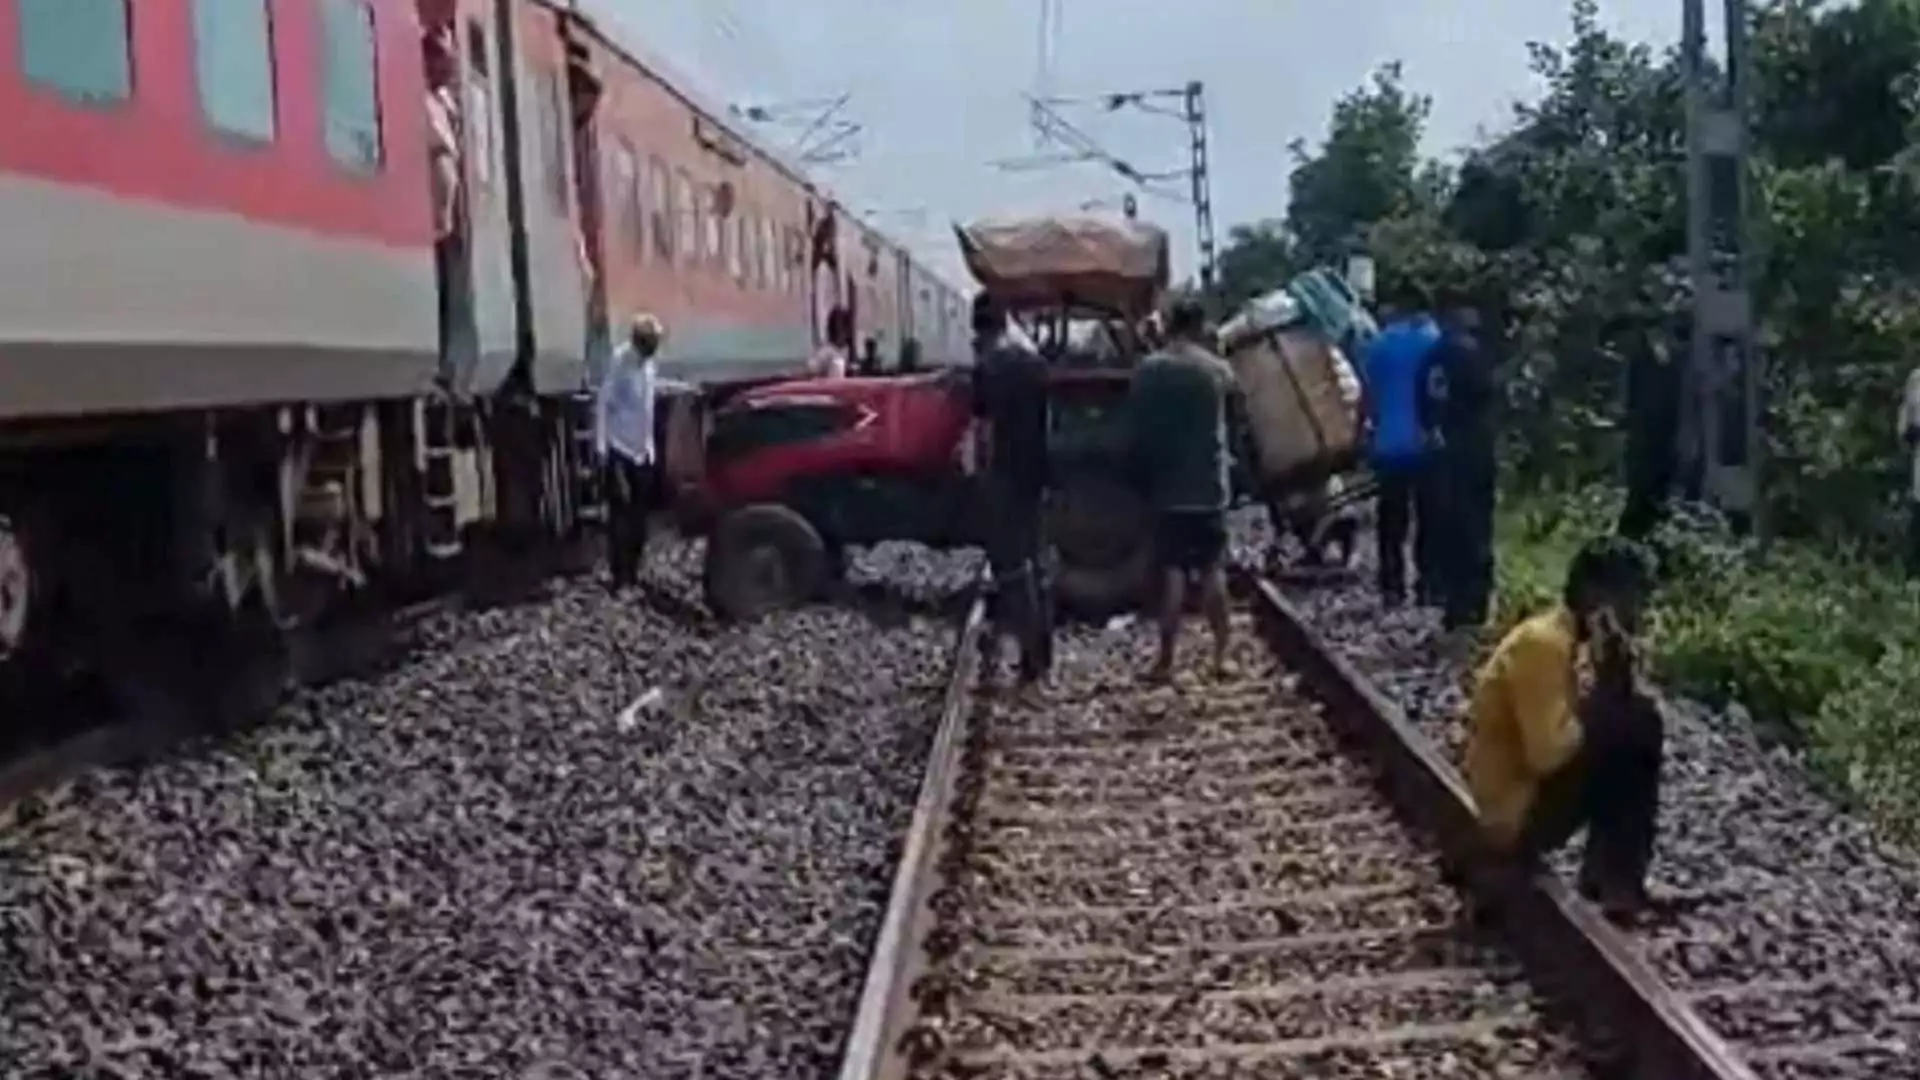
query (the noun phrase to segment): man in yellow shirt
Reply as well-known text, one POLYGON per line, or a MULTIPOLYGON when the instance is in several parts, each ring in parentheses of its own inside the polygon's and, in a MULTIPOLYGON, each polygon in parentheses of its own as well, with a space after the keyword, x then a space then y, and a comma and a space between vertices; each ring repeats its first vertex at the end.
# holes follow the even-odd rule
POLYGON ((1632 642, 1652 579, 1643 550, 1629 541, 1605 537, 1585 545, 1570 565, 1561 605, 1526 620, 1510 631, 1478 674, 1470 703, 1466 774, 1489 843, 1525 868, 1564 844, 1584 826, 1589 831, 1579 888, 1616 920, 1631 919, 1649 903, 1645 881, 1653 850, 1664 733, 1657 700, 1645 689, 1636 672, 1632 642))

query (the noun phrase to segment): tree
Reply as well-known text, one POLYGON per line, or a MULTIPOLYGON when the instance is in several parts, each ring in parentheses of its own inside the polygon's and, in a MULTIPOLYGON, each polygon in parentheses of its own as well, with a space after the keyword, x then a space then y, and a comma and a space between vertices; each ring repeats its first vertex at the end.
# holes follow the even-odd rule
POLYGON ((1300 257, 1293 237, 1282 222, 1270 220, 1232 227, 1218 259, 1217 282, 1222 300, 1232 309, 1249 300, 1281 287, 1305 266, 1300 257))
POLYGON ((1430 98, 1409 92, 1403 85, 1401 65, 1395 61, 1374 71, 1370 83, 1341 98, 1334 106, 1324 143, 1312 152, 1299 140, 1291 147, 1296 161, 1289 183, 1290 199, 1285 224, 1295 250, 1312 262, 1337 261, 1356 232, 1388 217, 1416 210, 1431 193, 1419 148, 1431 107, 1430 98))
MULTIPOLYGON (((1387 64, 1334 104, 1319 147, 1296 146, 1286 218, 1233 229, 1220 259, 1223 290, 1231 301, 1271 289, 1308 264, 1338 261, 1351 237, 1362 233, 1377 260, 1383 290, 1399 284, 1464 287, 1507 317, 1514 460, 1529 479, 1557 486, 1613 472, 1618 456, 1622 352, 1669 325, 1687 303, 1684 82, 1679 57, 1613 36, 1598 21, 1596 0, 1573 0, 1566 40, 1529 46, 1529 62, 1545 89, 1450 174, 1418 154, 1430 102, 1404 84, 1399 65, 1387 64)), ((1751 14, 1754 193, 1760 204, 1758 281, 1768 373, 1769 496, 1777 522, 1802 533, 1857 538, 1890 530, 1902 460, 1886 418, 1920 333, 1920 0, 1766 0, 1751 14)))

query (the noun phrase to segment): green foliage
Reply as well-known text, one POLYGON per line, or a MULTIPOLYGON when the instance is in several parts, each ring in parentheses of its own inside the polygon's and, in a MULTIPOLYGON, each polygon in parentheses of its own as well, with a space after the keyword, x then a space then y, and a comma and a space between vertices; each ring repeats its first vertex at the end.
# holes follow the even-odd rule
MULTIPOLYGON (((1874 564, 1787 542, 1762 552, 1733 537, 1711 517, 1682 517, 1663 528, 1653 542, 1660 562, 1660 583, 1651 612, 1649 640, 1656 678, 1671 690, 1717 706, 1738 700, 1764 733, 1805 750, 1811 764, 1834 789, 1854 797, 1890 825, 1908 834, 1920 829, 1920 713, 1912 706, 1920 686, 1920 593, 1874 564)), ((1608 494, 1587 491, 1521 496, 1502 509, 1499 527, 1501 565, 1489 643, 1517 620, 1557 602, 1566 566, 1581 543, 1609 528, 1618 507, 1608 494)))
MULTIPOLYGON (((1566 42, 1532 44, 1528 59, 1545 92, 1515 109, 1512 123, 1450 172, 1420 159, 1417 148, 1431 106, 1390 63, 1333 106, 1324 140, 1313 150, 1298 144, 1286 219, 1234 230, 1222 255, 1223 290, 1235 300, 1278 286, 1305 263, 1337 256, 1351 237, 1362 236, 1376 257, 1383 292, 1405 283, 1464 287, 1488 309, 1508 315, 1510 458, 1528 478, 1560 488, 1618 474, 1625 357, 1656 342, 1674 345, 1671 317, 1685 308, 1684 89, 1678 57, 1616 38, 1599 25, 1596 0, 1574 0, 1566 42)), ((1920 150, 1909 144, 1920 131, 1920 1, 1770 0, 1753 11, 1756 240, 1766 356, 1770 510, 1789 533, 1886 547, 1896 533, 1901 452, 1891 434, 1891 401, 1915 358, 1920 306, 1920 150)))
MULTIPOLYGON (((1765 363, 1766 503, 1782 539, 1764 554, 1744 548, 1708 522, 1681 522, 1661 537, 1665 584, 1653 628, 1658 670, 1675 688, 1713 700, 1739 699, 1767 729, 1800 742, 1828 777, 1904 829, 1920 812, 1920 610, 1916 595, 1886 563, 1903 526, 1907 460, 1893 430, 1895 401, 1920 344, 1920 0, 1757 0, 1749 14, 1756 269, 1765 363)), ((1402 284, 1464 288, 1488 311, 1503 315, 1507 397, 1504 453, 1511 507, 1502 517, 1500 624, 1554 601, 1572 549, 1613 520, 1608 499, 1585 493, 1620 475, 1626 358, 1678 346, 1675 318, 1690 302, 1684 272, 1686 205, 1684 82, 1678 56, 1615 37, 1599 23, 1597 0, 1574 0, 1565 40, 1531 45, 1527 56, 1543 91, 1452 170, 1421 161, 1417 150, 1430 105, 1390 64, 1334 105, 1320 146, 1298 147, 1286 220, 1234 232, 1222 259, 1225 292, 1238 298, 1278 286, 1301 263, 1335 256, 1356 235, 1374 252, 1383 294, 1402 284)))

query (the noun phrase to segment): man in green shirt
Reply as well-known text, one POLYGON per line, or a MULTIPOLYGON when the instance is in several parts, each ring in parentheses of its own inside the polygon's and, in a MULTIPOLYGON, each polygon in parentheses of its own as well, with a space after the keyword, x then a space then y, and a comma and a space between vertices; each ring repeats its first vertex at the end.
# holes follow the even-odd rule
POLYGON ((1172 306, 1167 321, 1168 346, 1144 359, 1133 374, 1128 406, 1129 435, 1136 465, 1153 513, 1153 534, 1161 586, 1158 654, 1147 678, 1160 683, 1171 679, 1180 620, 1190 582, 1200 587, 1203 612, 1212 631, 1214 673, 1225 672, 1230 630, 1224 563, 1227 539, 1225 516, 1229 503, 1228 408, 1236 387, 1231 367, 1202 343, 1208 340, 1204 311, 1197 301, 1183 300, 1172 306))

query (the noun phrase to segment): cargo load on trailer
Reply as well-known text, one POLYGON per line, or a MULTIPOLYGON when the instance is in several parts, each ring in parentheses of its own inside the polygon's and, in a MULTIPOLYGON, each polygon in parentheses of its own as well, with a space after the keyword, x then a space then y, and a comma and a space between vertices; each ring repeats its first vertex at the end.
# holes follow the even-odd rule
POLYGON ((1024 219, 983 221, 955 228, 966 265, 983 290, 997 297, 1010 311, 1068 310, 1137 320, 1151 312, 1170 283, 1169 239, 1164 229, 1136 221, 1114 221, 1090 217, 1044 217, 1024 219))
POLYGON ((1353 367, 1338 346, 1316 325, 1290 290, 1280 290, 1252 300, 1220 329, 1221 349, 1240 382, 1246 405, 1247 441, 1253 452, 1252 471, 1256 488, 1265 495, 1315 485, 1354 466, 1359 458, 1361 433, 1358 412, 1360 385, 1353 367))
MULTIPOLYGON (((976 546, 983 542, 981 493, 964 460, 973 413, 971 380, 963 370, 933 374, 787 380, 682 401, 669 409, 669 476, 684 527, 707 537, 706 597, 717 613, 741 619, 814 598, 840 575, 849 547, 904 540, 936 547, 976 546)), ((1057 556, 1056 592, 1063 609, 1092 617, 1128 608, 1139 600, 1151 568, 1146 508, 1126 478, 1119 425, 1129 385, 1128 368, 1143 349, 1137 327, 1159 300, 1167 281, 1167 236, 1161 229, 1130 222, 1046 218, 959 226, 963 251, 987 290, 1004 301, 1050 364, 1052 487, 1045 526, 1057 556), (1081 353, 1100 355, 1097 365, 1076 363, 1081 353)))

